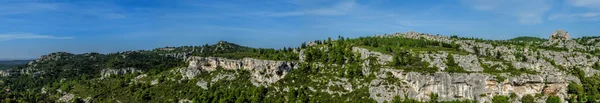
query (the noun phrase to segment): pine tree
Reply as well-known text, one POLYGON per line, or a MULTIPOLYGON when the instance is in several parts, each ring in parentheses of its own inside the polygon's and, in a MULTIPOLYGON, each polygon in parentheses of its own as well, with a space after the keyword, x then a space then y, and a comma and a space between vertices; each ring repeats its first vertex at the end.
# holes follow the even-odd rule
POLYGON ((301 48, 303 49, 308 47, 307 46, 305 42, 301 44, 301 48))
POLYGON ((500 51, 497 51, 496 54, 496 59, 501 59, 502 57, 502 53, 501 55, 500 51))

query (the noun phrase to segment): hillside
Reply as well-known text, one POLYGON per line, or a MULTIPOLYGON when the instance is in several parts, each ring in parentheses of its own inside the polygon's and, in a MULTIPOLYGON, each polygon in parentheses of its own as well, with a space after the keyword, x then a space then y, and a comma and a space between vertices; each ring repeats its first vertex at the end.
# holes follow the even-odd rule
POLYGON ((518 37, 510 39, 510 41, 518 41, 533 42, 540 42, 549 41, 546 39, 534 37, 524 36, 520 36, 522 37, 518 37))
POLYGON ((492 102, 496 103, 511 102, 533 103, 538 102, 588 102, 599 99, 600 88, 599 37, 570 38, 566 31, 558 30, 549 36, 548 40, 530 37, 521 37, 509 40, 487 40, 472 38, 451 37, 412 32, 354 38, 337 37, 305 43, 297 47, 277 49, 247 47, 223 41, 212 45, 171 47, 104 54, 95 53, 75 54, 60 52, 42 56, 26 66, 0 71, 0 101, 5 102, 123 102, 128 103, 151 102, 197 102, 204 103, 221 102, 252 103, 311 102, 331 103, 350 102, 363 103, 367 102, 422 103, 475 103, 492 102))
POLYGON ((0 59, 0 70, 3 70, 8 69, 15 66, 27 64, 30 60, 11 60, 1 61, 0 59))

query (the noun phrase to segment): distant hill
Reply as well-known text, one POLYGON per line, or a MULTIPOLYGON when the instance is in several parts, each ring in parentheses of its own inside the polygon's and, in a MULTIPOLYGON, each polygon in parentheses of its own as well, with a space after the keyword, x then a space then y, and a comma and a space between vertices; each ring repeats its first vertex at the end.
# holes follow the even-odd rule
POLYGON ((30 61, 32 60, 0 60, 0 70, 2 70, 7 69, 13 66, 24 64, 26 64, 30 61))
POLYGON ((537 37, 524 36, 520 36, 520 37, 513 38, 508 41, 519 41, 534 42, 541 42, 548 41, 548 39, 541 38, 537 37))

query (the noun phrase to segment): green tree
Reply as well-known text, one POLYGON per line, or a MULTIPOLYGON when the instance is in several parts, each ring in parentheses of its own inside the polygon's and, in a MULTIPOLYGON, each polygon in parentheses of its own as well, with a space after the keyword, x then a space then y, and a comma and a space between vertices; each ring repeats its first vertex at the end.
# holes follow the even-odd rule
POLYGON ((562 103, 560 98, 556 96, 548 96, 547 100, 546 98, 546 103, 562 103))
POLYGON ((431 100, 430 98, 430 103, 437 103, 438 102, 438 98, 439 98, 438 94, 434 93, 431 93, 430 96, 431 100))
POLYGON ((528 95, 523 96, 521 100, 522 103, 535 103, 535 97, 533 96, 528 94, 528 95))
POLYGON ((509 97, 505 96, 494 96, 492 100, 492 103, 511 103, 509 101, 509 97))
POLYGON ((465 70, 456 63, 453 55, 451 54, 449 54, 447 58, 446 64, 448 67, 446 69, 447 72, 454 73, 464 73, 468 71, 465 70))
POLYGON ((502 57, 502 53, 501 55, 500 51, 497 51, 496 54, 496 59, 501 59, 502 57))

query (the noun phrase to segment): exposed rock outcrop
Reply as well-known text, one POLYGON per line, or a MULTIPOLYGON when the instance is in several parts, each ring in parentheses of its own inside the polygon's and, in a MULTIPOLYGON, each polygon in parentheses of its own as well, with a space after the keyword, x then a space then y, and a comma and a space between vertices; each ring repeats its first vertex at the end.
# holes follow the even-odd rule
POLYGON ((9 72, 4 70, 0 70, 0 77, 3 77, 10 76, 10 73, 9 72))
POLYGON ((570 38, 570 37, 569 33, 564 30, 556 30, 555 32, 551 34, 550 39, 551 40, 569 40, 570 38))
POLYGON ((207 87, 208 83, 207 82, 203 80, 199 80, 196 84, 198 86, 202 88, 203 89, 208 89, 208 85, 207 87))
POLYGON ((390 55, 377 52, 373 52, 364 48, 354 47, 352 49, 353 51, 361 54, 361 59, 365 59, 365 60, 369 58, 370 57, 375 57, 378 63, 381 64, 386 64, 391 61, 392 61, 393 57, 393 56, 390 55))
POLYGON ((459 66, 463 68, 467 71, 475 72, 482 71, 483 71, 483 69, 480 65, 480 63, 477 56, 472 54, 468 55, 453 55, 455 60, 459 65, 459 66))
POLYGON ((297 68, 297 63, 292 62, 280 61, 262 60, 249 58, 245 58, 241 60, 228 59, 215 57, 191 57, 187 59, 189 64, 189 68, 185 68, 185 72, 180 71, 180 73, 185 74, 184 76, 188 78, 194 78, 201 71, 209 71, 207 72, 213 71, 220 67, 221 68, 227 70, 237 70, 235 69, 248 70, 252 74, 251 79, 253 84, 257 86, 262 85, 268 85, 275 82, 284 77, 287 73, 293 69, 297 68))
POLYGON ((579 82, 578 79, 564 75, 523 75, 510 77, 506 80, 498 82, 496 76, 487 74, 477 73, 465 74, 467 73, 443 73, 425 74, 413 72, 390 71, 396 79, 402 83, 400 85, 386 84, 383 83, 382 79, 378 79, 371 81, 369 91, 372 98, 379 102, 390 101, 396 96, 404 97, 406 94, 410 99, 423 100, 427 100, 432 99, 429 97, 432 92, 439 95, 438 101, 467 100, 479 100, 479 102, 491 102, 492 97, 498 95, 509 95, 514 92, 519 97, 529 94, 534 95, 540 93, 545 93, 563 98, 567 97, 567 87, 569 82, 579 82))
POLYGON ((74 95, 72 94, 67 94, 59 98, 58 102, 68 103, 69 102, 74 98, 74 95))
POLYGON ((140 73, 143 71, 139 70, 138 70, 134 68, 125 68, 123 69, 103 69, 101 72, 101 77, 102 75, 101 79, 108 77, 112 75, 120 75, 134 73, 140 73))
POLYGON ((429 63, 430 64, 429 67, 438 67, 441 71, 445 70, 445 68, 447 68, 446 62, 448 54, 449 53, 443 52, 439 53, 425 54, 423 54, 421 56, 422 60, 429 63))
POLYGON ((54 52, 56 53, 47 54, 49 55, 44 55, 39 58, 35 60, 35 62, 39 62, 52 61, 63 59, 67 59, 74 55, 74 54, 69 53, 65 52, 54 52))

